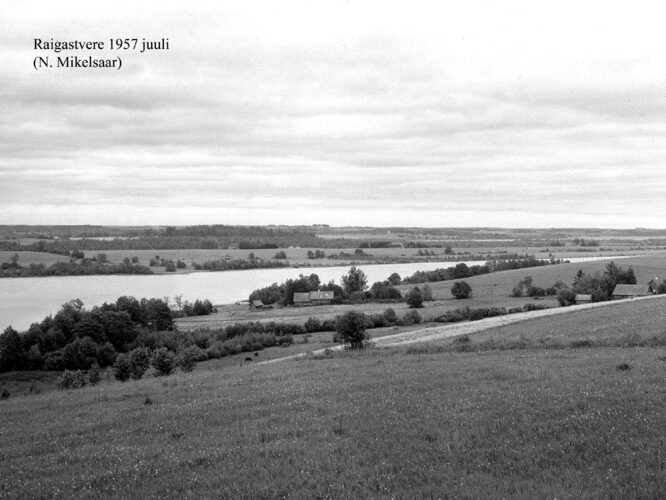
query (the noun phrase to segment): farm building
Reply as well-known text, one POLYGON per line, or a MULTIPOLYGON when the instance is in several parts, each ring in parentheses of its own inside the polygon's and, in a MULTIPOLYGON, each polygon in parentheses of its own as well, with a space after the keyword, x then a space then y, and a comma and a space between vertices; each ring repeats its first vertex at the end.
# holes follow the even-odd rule
POLYGON ((265 307, 264 303, 260 300, 253 300, 250 304, 250 308, 253 309, 262 309, 265 307))
POLYGON ((334 298, 334 291, 314 291, 312 292, 295 292, 293 302, 295 306, 307 306, 331 304, 334 298))
POLYGON ((576 294, 575 299, 575 303, 578 304, 586 304, 592 302, 592 298, 591 294, 576 294))
POLYGON ((331 304, 334 299, 334 291, 317 291, 315 292, 310 292, 310 300, 313 305, 320 305, 331 304))
POLYGON ((293 298, 293 302, 294 306, 304 306, 311 305, 310 302, 310 296, 309 292, 295 292, 293 298))
POLYGON ((651 281, 648 285, 640 285, 620 284, 616 285, 612 295, 612 299, 621 299, 652 295, 656 293, 655 286, 654 288, 651 281))

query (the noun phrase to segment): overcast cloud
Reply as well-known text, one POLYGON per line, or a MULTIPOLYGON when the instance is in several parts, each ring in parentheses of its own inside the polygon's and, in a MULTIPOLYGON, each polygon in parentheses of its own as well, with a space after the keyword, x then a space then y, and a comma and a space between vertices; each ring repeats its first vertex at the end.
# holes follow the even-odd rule
POLYGON ((0 223, 192 224, 196 223, 457 226, 548 226, 665 227, 666 197, 666 33, 658 3, 502 2, 265 2, 70 2, 0 2, 0 223), (134 36, 154 40, 169 37, 170 51, 123 55, 123 70, 32 69, 33 39, 94 40, 134 36))

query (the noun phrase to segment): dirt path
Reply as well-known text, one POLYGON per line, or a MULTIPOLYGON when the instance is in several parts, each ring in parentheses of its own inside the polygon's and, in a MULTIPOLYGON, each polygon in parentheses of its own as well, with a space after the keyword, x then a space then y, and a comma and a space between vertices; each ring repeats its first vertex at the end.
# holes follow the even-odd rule
MULTIPOLYGON (((625 304, 629 301, 656 300, 666 300, 666 295, 658 295, 622 300, 587 304, 575 306, 554 308, 489 318, 472 322, 463 322, 432 327, 376 338, 371 341, 375 347, 393 347, 417 343, 433 341, 479 332, 496 327, 543 317, 575 313, 581 311, 606 307, 612 307, 619 304, 625 304)), ((330 348, 317 350, 265 361, 257 364, 266 364, 315 355, 322 355, 328 352, 342 350, 343 346, 339 345, 330 348)))

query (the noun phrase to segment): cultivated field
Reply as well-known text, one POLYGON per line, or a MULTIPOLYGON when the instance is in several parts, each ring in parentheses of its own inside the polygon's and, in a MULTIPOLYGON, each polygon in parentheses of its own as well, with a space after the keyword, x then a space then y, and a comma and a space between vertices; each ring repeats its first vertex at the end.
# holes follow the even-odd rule
POLYGON ((19 256, 18 265, 26 266, 32 263, 38 264, 42 263, 48 266, 57 262, 69 262, 70 258, 67 256, 60 255, 41 252, 23 251, 18 252, 6 251, 0 251, 0 263, 5 262, 9 262, 14 254, 19 256))
MULTIPOLYGON (((475 352, 438 349, 443 343, 417 347, 374 349, 269 365, 200 363, 194 373, 2 400, 3 417, 0 421, 0 492, 4 496, 71 498, 109 496, 159 497, 310 498, 459 498, 464 497, 545 498, 658 498, 666 489, 666 449, 663 431, 666 426, 666 347, 621 347, 541 348, 538 344, 475 352)), ((664 310, 659 300, 646 300, 560 315, 470 336, 499 338, 557 336, 560 341, 584 338, 593 342, 658 330, 663 337, 664 310)))

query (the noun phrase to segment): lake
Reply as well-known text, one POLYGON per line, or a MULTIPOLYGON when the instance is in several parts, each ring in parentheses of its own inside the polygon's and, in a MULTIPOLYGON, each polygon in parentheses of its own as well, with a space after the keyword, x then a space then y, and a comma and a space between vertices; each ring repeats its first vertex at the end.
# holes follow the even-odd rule
MULTIPOLYGON (((347 273, 350 266, 326 267, 282 268, 166 275, 65 276, 61 277, 9 278, 0 279, 0 331, 10 325, 19 331, 27 329, 30 324, 58 311, 63 304, 73 299, 81 299, 86 307, 113 301, 124 295, 151 298, 172 298, 180 294, 185 300, 208 299, 215 304, 233 303, 238 300, 246 299, 253 290, 303 274, 317 273, 322 283, 332 280, 339 284, 341 276, 347 273)), ((367 274, 369 284, 384 280, 395 271, 403 277, 415 272, 454 266, 458 262, 426 262, 420 263, 368 265, 357 266, 367 274)), ((579 262, 620 258, 615 257, 593 257, 571 258, 570 262, 579 262)), ((486 261, 465 261, 467 265, 483 265, 486 261)))

